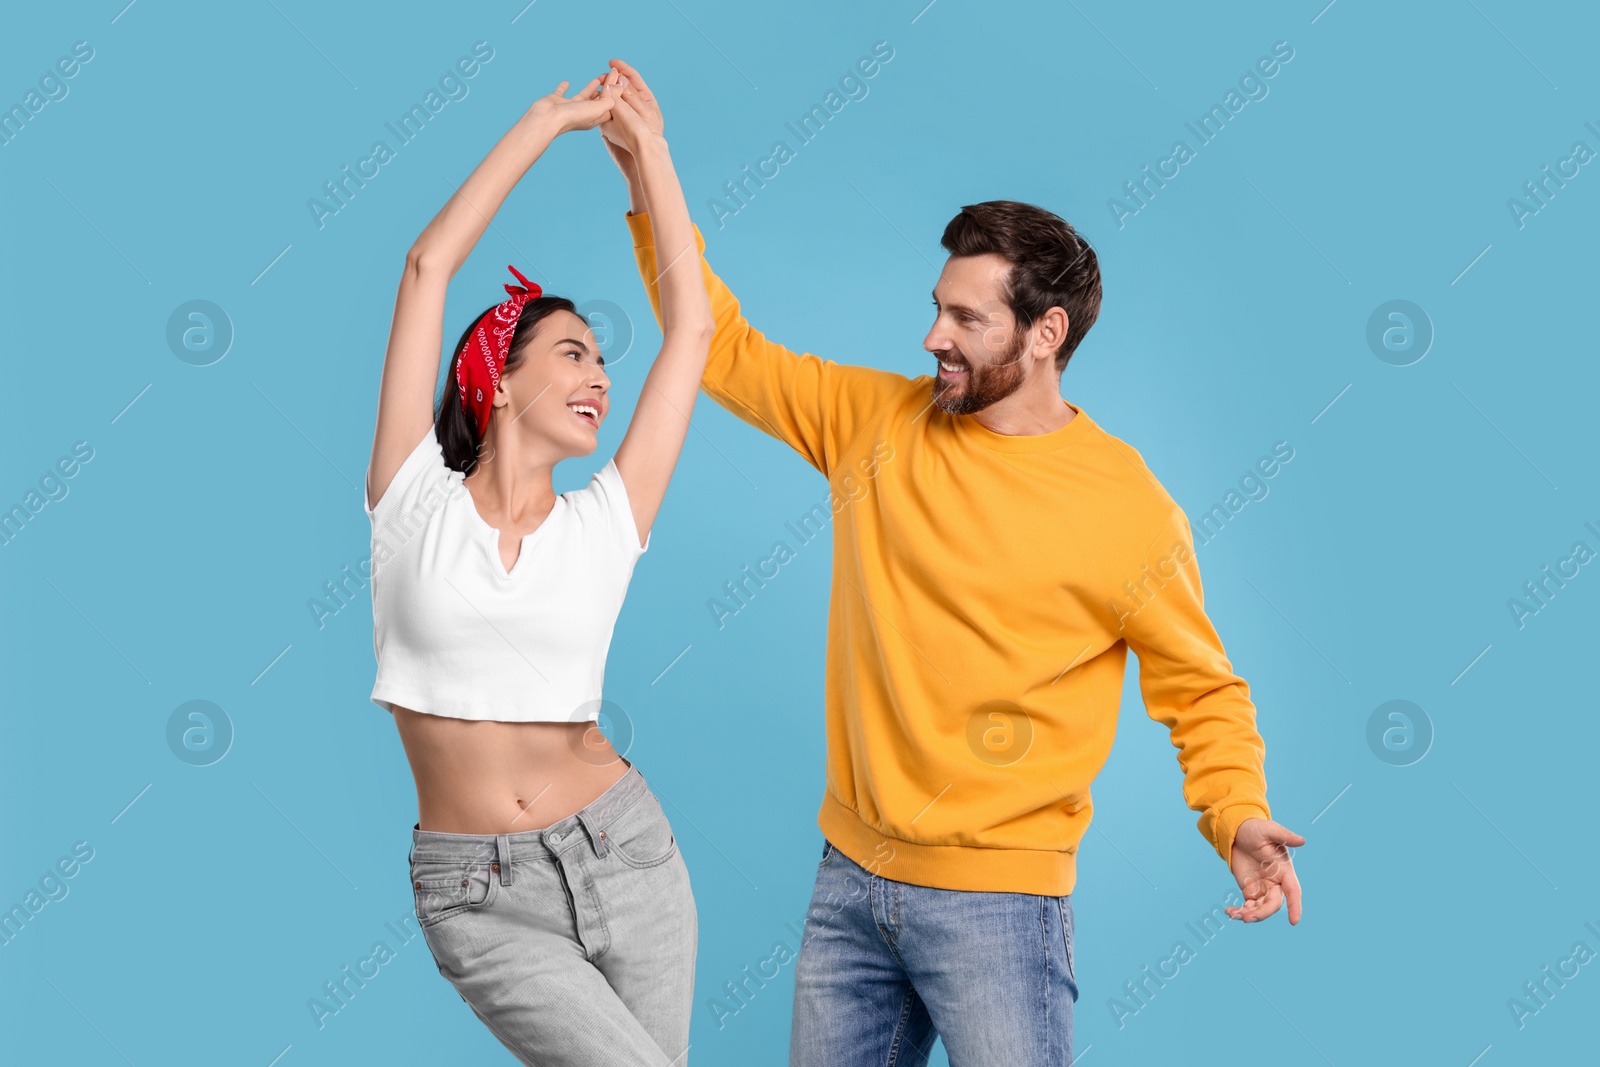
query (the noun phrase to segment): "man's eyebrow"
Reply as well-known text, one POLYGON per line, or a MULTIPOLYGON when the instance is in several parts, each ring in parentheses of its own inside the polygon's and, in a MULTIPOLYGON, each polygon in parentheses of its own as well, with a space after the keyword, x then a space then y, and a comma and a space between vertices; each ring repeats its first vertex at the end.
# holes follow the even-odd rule
MULTIPOLYGON (((941 305, 947 310, 959 313, 975 313, 973 309, 964 305, 958 304, 941 305)), ((930 291, 930 295, 935 303, 939 303, 936 291, 930 291)))

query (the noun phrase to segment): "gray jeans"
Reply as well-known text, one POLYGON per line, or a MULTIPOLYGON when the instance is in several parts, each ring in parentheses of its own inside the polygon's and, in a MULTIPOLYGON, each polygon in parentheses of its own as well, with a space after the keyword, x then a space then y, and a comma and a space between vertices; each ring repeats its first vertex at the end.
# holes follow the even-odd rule
POLYGON ((439 970, 499 1041, 523 1063, 540 1067, 685 1067, 697 945, 697 915, 687 871, 662 807, 636 767, 629 771, 587 807, 545 829, 498 835, 441 833, 414 828, 410 865, 417 917, 439 970))

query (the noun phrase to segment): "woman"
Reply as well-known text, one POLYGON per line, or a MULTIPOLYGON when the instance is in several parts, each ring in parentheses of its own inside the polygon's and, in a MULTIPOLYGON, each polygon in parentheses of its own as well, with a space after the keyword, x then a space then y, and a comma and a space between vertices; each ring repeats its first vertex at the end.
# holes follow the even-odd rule
POLYGON ((610 406, 608 379, 595 337, 570 302, 524 282, 470 325, 456 347, 442 402, 433 404, 447 286, 514 185, 559 133, 596 128, 638 164, 659 247, 693 254, 695 236, 653 104, 641 114, 622 99, 623 75, 611 70, 568 99, 566 81, 531 106, 423 231, 407 255, 386 353, 367 491, 374 543, 373 603, 378 671, 372 700, 392 713, 415 777, 419 811, 410 859, 417 916, 439 969, 499 1040, 523 1062, 542 1065, 679 1065, 686 1059, 698 921, 685 867, 662 808, 637 769, 595 729, 607 647, 635 562, 644 551, 682 444, 707 357, 713 321, 696 254, 667 256, 661 279, 664 341, 615 456, 582 490, 556 495, 551 470, 561 458, 592 454, 610 406))

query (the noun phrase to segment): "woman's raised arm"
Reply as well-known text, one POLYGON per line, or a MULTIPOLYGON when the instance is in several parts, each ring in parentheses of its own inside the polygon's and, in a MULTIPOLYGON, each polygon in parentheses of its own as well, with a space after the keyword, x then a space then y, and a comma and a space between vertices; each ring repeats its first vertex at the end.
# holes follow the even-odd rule
POLYGON ((627 153, 638 173, 659 256, 658 284, 662 305, 663 345, 642 386, 640 400, 614 459, 627 489, 641 543, 648 537, 681 450, 704 371, 715 326, 687 205, 670 157, 655 99, 634 69, 618 62, 606 82, 622 81, 624 88, 600 129, 607 140, 627 153))
POLYGON ((564 95, 569 83, 563 80, 552 93, 538 99, 494 147, 424 229, 407 254, 397 296, 381 380, 375 436, 366 489, 369 507, 381 498, 405 459, 430 430, 443 341, 443 321, 447 284, 463 264, 514 185, 557 136, 566 131, 594 128, 612 109, 614 92, 596 78, 570 100, 564 95))

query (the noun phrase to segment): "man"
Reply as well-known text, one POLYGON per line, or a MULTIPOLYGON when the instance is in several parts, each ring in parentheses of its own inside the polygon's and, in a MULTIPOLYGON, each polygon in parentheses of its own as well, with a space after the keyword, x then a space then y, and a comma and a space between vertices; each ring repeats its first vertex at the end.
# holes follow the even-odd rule
MULTIPOLYGON (((932 291, 936 317, 922 345, 937 361, 934 374, 915 377, 828 361, 775 344, 746 322, 732 293, 701 259, 717 325, 702 388, 727 410, 793 447, 834 484, 834 550, 826 665, 827 784, 818 820, 826 840, 797 966, 790 1064, 799 1067, 925 1064, 936 1032, 954 1065, 1063 1065, 1071 1063, 1074 972, 1071 905, 1076 853, 1093 813, 1089 789, 1113 742, 1127 650, 1137 653, 1146 712, 1169 729, 1200 831, 1232 869, 1246 900, 1227 914, 1248 923, 1269 917, 1287 900, 1290 923, 1300 920, 1300 891, 1287 850, 1305 839, 1270 819, 1253 703, 1205 613, 1189 522, 1136 453, 1059 395, 1060 373, 1099 312, 1098 258, 1067 222, 1031 204, 997 201, 963 207, 942 235, 949 256, 932 291)), ((612 152, 629 183, 635 256, 659 322, 657 264, 640 188, 625 153, 612 152)), ((636 70, 614 59, 630 103, 648 112, 654 101, 636 70)))

